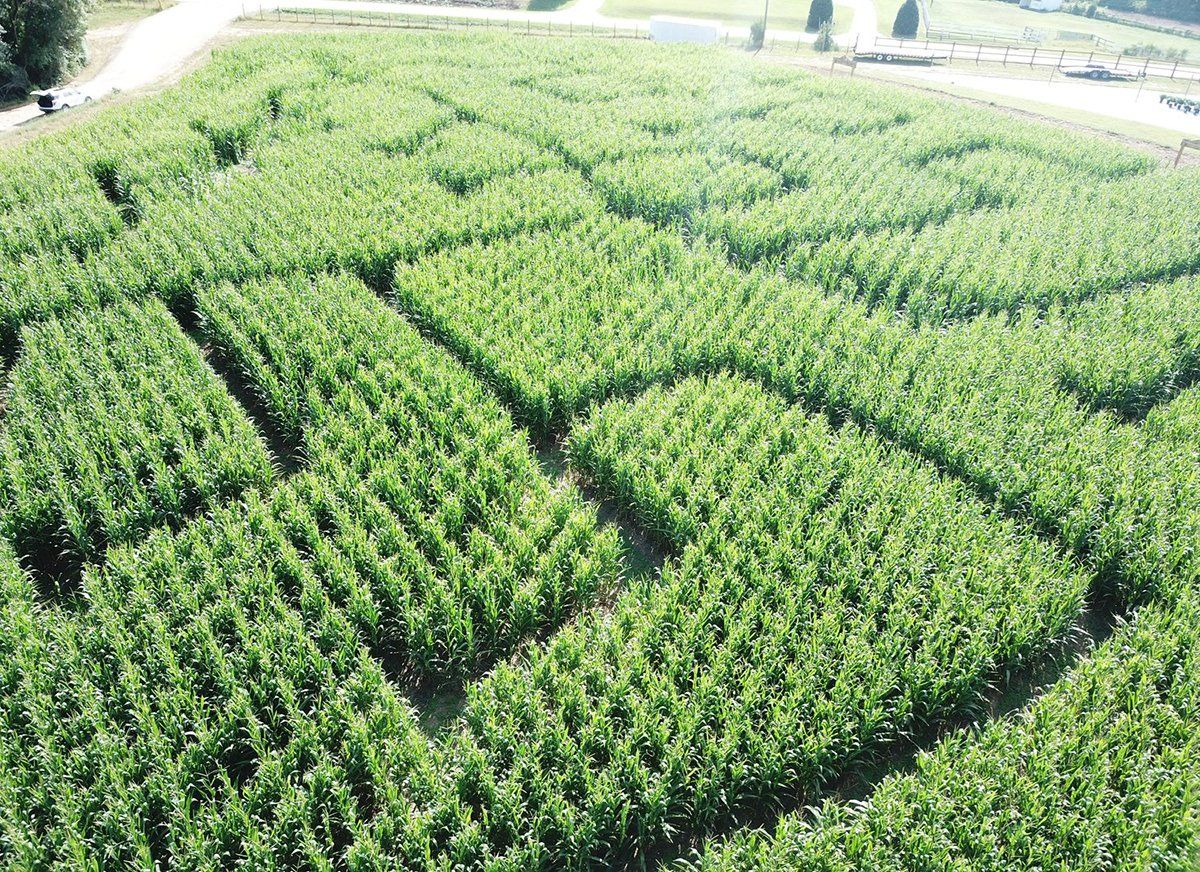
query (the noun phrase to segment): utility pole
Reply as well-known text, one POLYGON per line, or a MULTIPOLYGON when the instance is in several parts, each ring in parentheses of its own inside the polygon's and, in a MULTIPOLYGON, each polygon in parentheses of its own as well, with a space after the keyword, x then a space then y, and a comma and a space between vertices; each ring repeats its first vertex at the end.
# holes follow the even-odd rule
POLYGON ((762 22, 763 36, 764 44, 765 42, 767 22, 769 11, 770 0, 765 0, 764 11, 762 22))

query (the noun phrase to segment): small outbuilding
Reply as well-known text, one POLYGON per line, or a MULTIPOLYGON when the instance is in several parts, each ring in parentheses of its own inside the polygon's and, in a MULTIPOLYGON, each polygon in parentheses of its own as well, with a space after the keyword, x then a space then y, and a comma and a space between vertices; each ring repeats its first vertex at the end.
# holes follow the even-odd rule
POLYGON ((721 23, 717 21, 659 15, 650 17, 650 38, 656 42, 675 43, 715 44, 719 41, 721 32, 721 23))

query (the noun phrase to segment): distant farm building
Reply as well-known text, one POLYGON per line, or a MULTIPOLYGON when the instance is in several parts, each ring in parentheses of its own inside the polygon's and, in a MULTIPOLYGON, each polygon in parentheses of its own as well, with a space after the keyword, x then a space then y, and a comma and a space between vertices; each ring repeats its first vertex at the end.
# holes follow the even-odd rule
POLYGON ((1025 9, 1042 12, 1052 12, 1060 10, 1062 6, 1063 0, 1020 0, 1020 8, 1025 9))
POLYGON ((650 17, 650 36, 655 42, 672 43, 716 44, 719 40, 721 31, 721 22, 715 21, 659 15, 650 17))

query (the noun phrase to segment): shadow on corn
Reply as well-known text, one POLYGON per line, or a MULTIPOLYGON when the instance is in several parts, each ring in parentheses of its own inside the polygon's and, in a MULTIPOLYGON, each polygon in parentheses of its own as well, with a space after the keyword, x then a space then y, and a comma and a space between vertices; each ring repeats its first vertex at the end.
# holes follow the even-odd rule
MULTIPOLYGON (((595 512, 598 524, 614 527, 621 542, 623 573, 617 583, 598 590, 594 600, 583 605, 564 623, 544 627, 525 638, 509 658, 510 662, 520 662, 529 650, 544 643, 551 637, 584 616, 604 615, 611 610, 629 580, 656 575, 669 557, 671 549, 655 540, 613 502, 604 498, 578 471, 570 467, 560 439, 547 435, 540 439, 530 438, 530 446, 544 475, 558 487, 575 488, 595 512)), ((458 719, 466 703, 466 685, 472 678, 458 679, 445 683, 423 682, 413 677, 404 660, 397 655, 376 653, 376 657, 388 678, 404 689, 406 697, 416 710, 419 725, 429 738, 436 739, 458 719)))
POLYGON ((286 477, 304 468, 304 458, 302 447, 286 433, 277 426, 267 407, 253 387, 246 379, 236 365, 224 357, 204 333, 193 314, 174 311, 175 316, 184 332, 196 345, 204 359, 226 386, 230 394, 242 409, 259 434, 266 447, 273 466, 281 477, 286 477))
POLYGON ((48 605, 69 609, 73 609, 81 605, 80 591, 86 562, 61 531, 51 526, 43 526, 34 528, 13 530, 10 535, 11 543, 21 566, 27 571, 42 602, 48 605))
POLYGON ((819 788, 783 797, 772 805, 727 819, 720 827, 688 835, 686 839, 651 852, 644 860, 625 865, 626 869, 668 867, 690 869, 704 851, 707 843, 745 829, 771 830, 783 814, 797 814, 809 819, 828 802, 843 804, 868 802, 876 789, 887 779, 913 773, 922 754, 933 751, 947 736, 960 731, 981 729, 991 721, 1017 716, 1106 642, 1126 620, 1127 612, 1115 599, 1093 593, 1063 644, 1031 662, 1000 675, 977 699, 964 705, 958 714, 920 727, 911 734, 875 748, 872 753, 846 765, 838 777, 819 788))
MULTIPOLYGON (((679 832, 674 839, 650 847, 639 855, 619 858, 612 868, 644 869, 690 861, 706 840, 743 828, 772 826, 779 816, 829 801, 846 802, 868 798, 878 784, 890 776, 912 771, 920 754, 935 747, 947 734, 980 726, 1024 709, 1086 657, 1121 625, 1124 613, 1115 595, 1125 587, 1118 567, 1094 567, 1087 605, 1078 618, 1065 644, 981 678, 981 686, 946 710, 943 718, 913 724, 905 736, 868 742, 868 750, 841 762, 836 777, 802 785, 757 808, 731 816, 718 826, 679 832)), ((823 415, 835 430, 849 423, 876 434, 884 443, 921 459, 947 477, 965 484, 976 498, 1016 520, 1058 553, 1071 554, 1085 567, 1091 562, 1086 547, 1072 546, 1057 527, 1020 506, 1004 504, 995 490, 946 458, 933 456, 905 435, 850 410, 839 409, 821 396, 797 396, 761 374, 732 362, 713 366, 759 384, 789 404, 805 406, 814 414, 823 415)), ((616 506, 605 501, 567 462, 560 443, 571 422, 556 414, 534 425, 529 439, 546 475, 580 490, 604 522, 614 524, 626 545, 628 566, 655 572, 675 549, 656 542, 639 524, 630 522, 616 506)), ((415 313, 399 309, 428 341, 443 348, 488 387, 518 423, 528 423, 522 409, 522 397, 451 337, 415 313)), ((686 367, 592 398, 595 405, 635 397, 651 387, 709 372, 686 367)), ((445 706, 445 700, 434 698, 425 702, 435 707, 445 706)), ((592 608, 602 613, 607 604, 602 597, 592 608)))
MULTIPOLYGON (((599 522, 616 528, 623 547, 623 559, 628 578, 654 574, 659 572, 673 549, 671 545, 653 537, 615 503, 604 496, 586 477, 570 465, 560 438, 551 435, 537 440, 531 436, 530 441, 543 473, 561 486, 574 487, 595 510, 599 522)), ((606 604, 611 606, 611 598, 606 604)))

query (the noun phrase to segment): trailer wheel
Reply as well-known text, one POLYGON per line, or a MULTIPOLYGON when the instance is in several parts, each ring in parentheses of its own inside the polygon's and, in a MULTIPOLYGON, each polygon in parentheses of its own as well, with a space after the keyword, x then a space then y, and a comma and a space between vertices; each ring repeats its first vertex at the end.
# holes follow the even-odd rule
POLYGON ((884 60, 889 63, 894 61, 895 59, 894 55, 889 54, 887 56, 886 54, 884 60))

